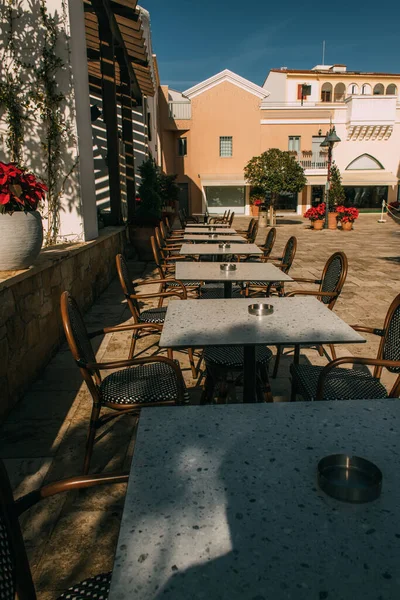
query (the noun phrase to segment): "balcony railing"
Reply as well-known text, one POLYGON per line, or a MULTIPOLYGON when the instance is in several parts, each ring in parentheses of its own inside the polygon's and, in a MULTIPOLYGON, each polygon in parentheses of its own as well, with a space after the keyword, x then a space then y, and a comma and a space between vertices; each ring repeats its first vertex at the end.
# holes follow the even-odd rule
POLYGON ((191 119, 191 105, 190 101, 170 101, 169 104, 169 117, 175 119, 191 119))
POLYGON ((320 153, 314 153, 308 157, 303 156, 301 159, 298 155, 297 159, 301 166, 305 169, 327 169, 327 155, 320 153))

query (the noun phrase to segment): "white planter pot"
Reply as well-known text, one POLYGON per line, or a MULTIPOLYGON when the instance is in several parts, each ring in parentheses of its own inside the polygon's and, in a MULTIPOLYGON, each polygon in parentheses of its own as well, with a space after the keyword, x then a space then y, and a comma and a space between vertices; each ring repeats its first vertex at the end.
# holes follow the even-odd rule
POLYGON ((6 213, 0 215, 0 271, 25 269, 32 265, 38 256, 42 247, 43 237, 42 219, 39 211, 25 212, 17 211, 12 214, 6 213))

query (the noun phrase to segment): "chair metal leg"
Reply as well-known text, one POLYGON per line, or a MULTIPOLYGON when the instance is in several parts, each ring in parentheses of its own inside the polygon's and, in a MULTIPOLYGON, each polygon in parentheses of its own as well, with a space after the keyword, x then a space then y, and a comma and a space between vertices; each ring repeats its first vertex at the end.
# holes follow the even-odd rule
POLYGON ((208 404, 212 402, 215 385, 214 379, 209 370, 206 370, 205 381, 203 391, 201 396, 200 403, 201 405, 208 404))
POLYGON ((133 358, 136 345, 136 342, 139 336, 138 335, 135 331, 132 336, 131 341, 130 349, 128 359, 132 359, 133 358))
POLYGON ((292 376, 292 380, 291 393, 290 402, 294 402, 296 401, 297 389, 296 387, 294 378, 292 376))
POLYGON ((193 379, 197 379, 198 375, 198 371, 195 365, 194 361, 194 357, 192 348, 188 348, 188 355, 191 367, 192 375, 193 379))
POLYGON ((273 402, 273 396, 271 388, 269 379, 268 370, 265 366, 266 365, 259 365, 259 368, 260 376, 263 386, 263 394, 264 396, 263 401, 269 403, 273 402))
POLYGON ((277 352, 275 360, 273 372, 272 377, 275 379, 277 376, 280 363, 281 355, 282 355, 283 347, 280 345, 278 345, 277 348, 277 352))
POLYGON ((226 378, 225 374, 221 379, 220 382, 218 396, 218 401, 216 401, 220 404, 226 404, 227 402, 228 391, 229 387, 226 378))
POLYGON ((98 425, 98 421, 100 413, 100 406, 93 405, 92 409, 89 426, 89 430, 86 444, 86 448, 83 467, 83 474, 85 475, 88 473, 94 445, 96 432, 98 425))
POLYGON ((329 346, 331 353, 332 360, 335 360, 337 357, 334 345, 333 344, 329 344, 329 346))

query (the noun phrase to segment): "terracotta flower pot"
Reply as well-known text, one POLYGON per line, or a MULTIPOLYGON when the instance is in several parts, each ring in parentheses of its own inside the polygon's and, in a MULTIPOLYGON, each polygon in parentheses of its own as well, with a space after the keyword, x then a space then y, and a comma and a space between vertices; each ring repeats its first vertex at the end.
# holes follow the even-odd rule
POLYGON ((342 222, 342 230, 345 231, 351 231, 353 227, 353 223, 351 222, 342 222))
POLYGON ((38 211, 15 211, 13 214, 7 213, 0 214, 0 271, 7 270, 20 270, 28 268, 34 263, 40 252, 42 246, 43 238, 42 218, 38 211))
POLYGON ((139 256, 139 259, 143 261, 149 261, 153 259, 153 255, 151 245, 150 238, 154 233, 154 227, 141 227, 129 225, 129 236, 131 244, 132 244, 139 256))
POLYGON ((254 216, 258 216, 259 214, 259 206, 251 205, 251 215, 254 216))
POLYGON ((313 229, 316 230, 322 230, 324 227, 324 221, 320 219, 313 221, 313 229))
POLYGON ((328 215, 328 229, 335 230, 337 229, 337 219, 338 213, 336 212, 329 212, 328 215))

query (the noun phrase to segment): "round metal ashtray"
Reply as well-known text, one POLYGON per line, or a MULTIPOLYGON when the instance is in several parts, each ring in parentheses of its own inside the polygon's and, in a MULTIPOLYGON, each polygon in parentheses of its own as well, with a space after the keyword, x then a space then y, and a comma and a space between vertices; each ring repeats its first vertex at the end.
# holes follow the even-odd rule
POLYGON ((372 501, 378 498, 381 492, 382 484, 382 473, 378 467, 373 463, 360 457, 340 454, 325 456, 318 464, 318 484, 323 491, 332 497, 345 502, 360 503, 372 501))
POLYGON ((230 248, 230 244, 228 243, 220 243, 219 246, 219 248, 226 249, 230 248))
POLYGON ((224 263, 222 264, 220 264, 220 270, 228 272, 231 271, 235 271, 236 269, 236 264, 224 263))
POLYGON ((248 306, 248 310, 249 314, 260 316, 264 316, 272 314, 274 309, 273 305, 261 303, 255 303, 257 304, 252 304, 248 306))

